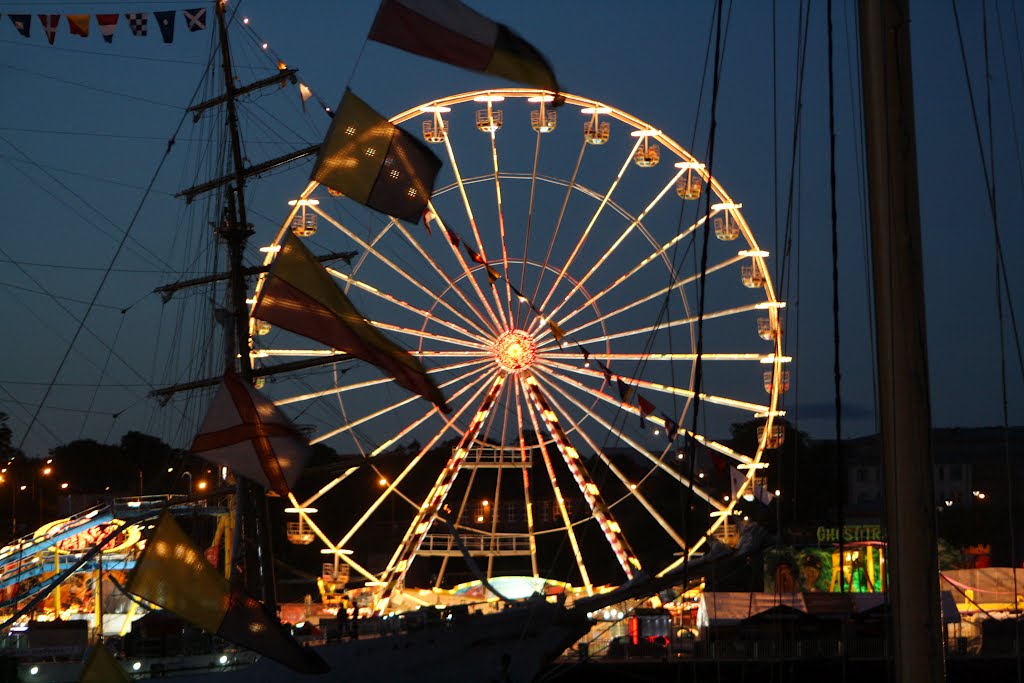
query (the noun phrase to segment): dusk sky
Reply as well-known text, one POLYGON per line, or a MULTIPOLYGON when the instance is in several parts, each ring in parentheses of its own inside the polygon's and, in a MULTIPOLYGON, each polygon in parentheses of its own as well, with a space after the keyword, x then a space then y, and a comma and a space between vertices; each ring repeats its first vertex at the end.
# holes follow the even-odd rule
MULTIPOLYGON (((186 114, 214 44, 215 25, 189 33, 180 11, 203 5, 197 1, 0 3, 0 78, 6 107, 0 130, 3 241, 0 247, 0 317, 3 321, 0 410, 8 414, 16 443, 33 456, 80 437, 115 443, 128 429, 153 433, 179 447, 189 444, 202 409, 179 399, 164 408, 146 395, 152 387, 218 374, 222 360, 204 355, 215 329, 179 305, 202 295, 183 293, 165 307, 151 289, 225 264, 202 246, 216 207, 173 199, 173 193, 209 177, 218 160, 209 142, 224 131, 210 116, 197 124, 186 114), (54 47, 48 44, 36 14, 157 11, 177 9, 174 43, 164 45, 151 17, 148 37, 132 37, 122 15, 111 45, 103 41, 93 20, 89 38, 72 36, 62 18, 54 47), (19 36, 7 14, 32 12, 31 38, 19 36), (182 127, 137 219, 136 212, 180 121, 182 127), (80 321, 95 297, 84 327, 72 347, 80 321), (44 407, 26 434, 51 381, 44 407)), ((1012 257, 1024 251, 1019 219, 1024 211, 1020 121, 1024 120, 1024 68, 1018 8, 1005 1, 988 2, 991 94, 986 92, 981 3, 957 2, 970 73, 965 75, 951 4, 911 2, 913 51, 933 417, 936 427, 1001 425, 1002 420, 994 231, 968 93, 972 87, 986 160, 992 140, 999 226, 1012 296, 1024 294, 1024 276, 1012 257)), ((726 2, 713 172, 737 203, 768 258, 777 296, 788 304, 784 318, 786 353, 792 356, 792 387, 782 402, 789 419, 817 439, 833 436, 831 236, 829 215, 828 98, 825 3, 811 3, 796 163, 792 162, 800 41, 798 3, 726 2), (781 257, 788 223, 793 240, 788 258, 781 257)), ((711 2, 546 2, 470 2, 494 20, 508 24, 548 56, 565 91, 617 107, 656 127, 707 163, 714 39, 711 2)), ((231 35, 241 83, 270 74, 279 58, 317 95, 302 108, 297 87, 269 88, 245 100, 259 112, 243 120, 247 160, 252 163, 321 141, 329 123, 316 98, 334 108, 347 85, 387 117, 449 94, 512 85, 364 41, 378 4, 370 1, 285 3, 251 0, 238 4, 231 35)), ((875 432, 873 363, 858 64, 856 57, 856 2, 836 0, 835 63, 844 432, 848 437, 875 432)), ((249 214, 257 232, 246 255, 254 265, 309 177, 309 158, 254 185, 249 214)), ((1024 394, 1012 336, 1007 336, 1006 361, 1010 424, 1022 422, 1024 394)), ((347 216, 368 237, 383 219, 363 208, 347 216)), ((567 107, 559 112, 559 128, 580 130, 585 117, 567 107)), ((641 188, 626 196, 633 212, 643 209, 641 188)), ((210 98, 215 84, 206 81, 194 100, 210 98)), ((575 142, 559 165, 572 169, 575 142)), ((337 241, 317 248, 344 250, 353 246, 337 241)), ((419 135, 419 118, 406 128, 419 135)))

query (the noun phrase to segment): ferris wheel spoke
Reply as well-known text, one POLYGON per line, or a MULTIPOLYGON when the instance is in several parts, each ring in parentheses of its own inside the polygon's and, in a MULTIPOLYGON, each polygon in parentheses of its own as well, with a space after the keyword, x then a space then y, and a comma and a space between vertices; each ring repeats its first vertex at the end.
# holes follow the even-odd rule
MULTIPOLYGON (((472 342, 456 338, 425 331, 422 329, 405 327, 377 320, 370 320, 369 322, 379 329, 386 330, 419 339, 437 342, 445 342, 452 345, 467 348, 476 349, 477 355, 484 355, 487 351, 487 345, 476 341, 472 342)), ((439 354, 444 352, 435 352, 434 355, 439 354)))
POLYGON ((565 297, 548 314, 548 318, 553 318, 558 312, 587 282, 644 219, 657 205, 669 190, 673 188, 684 171, 680 169, 650 202, 637 217, 633 219, 616 239, 595 262, 587 272, 574 285, 565 297))
POLYGON ((479 342, 482 338, 483 330, 478 329, 478 333, 474 333, 456 323, 445 320, 433 312, 418 307, 404 300, 383 291, 356 278, 351 277, 339 271, 328 268, 328 272, 336 278, 348 283, 352 286, 413 313, 425 320, 430 320, 436 322, 440 325, 471 339, 479 342))
MULTIPOLYGON (((494 180, 499 229, 499 233, 501 244, 503 271, 507 280, 509 270, 508 267, 509 263, 501 188, 497 148, 496 143, 496 131, 491 131, 490 135, 494 175, 494 180)), ((511 299, 511 290, 505 286, 507 314, 506 324, 513 326, 512 322, 513 318, 511 299)))
MULTIPOLYGON (((669 250, 676 244, 701 226, 707 219, 706 215, 657 249, 627 272, 615 280, 608 286, 595 292, 593 296, 585 298, 584 302, 559 320, 563 325, 587 308, 594 305, 601 299, 628 281, 646 266, 659 258, 665 259, 669 250)), ((654 296, 667 293, 674 286, 681 286, 696 280, 700 277, 695 275, 681 280, 676 280, 674 284, 654 294, 654 296)), ((717 265, 718 269, 734 262, 735 261, 731 261, 717 265)), ((711 269, 705 272, 712 272, 717 267, 712 264, 711 269)))
MULTIPOLYGON (((587 328, 610 320, 617 316, 646 303, 664 296, 673 290, 678 290, 702 278, 700 274, 695 274, 684 278, 677 280, 666 286, 642 296, 637 296, 625 304, 573 328, 568 328, 566 335, 575 335, 587 328)), ((724 269, 743 259, 738 256, 707 267, 704 273, 705 277, 724 269)), ((581 304, 577 311, 584 310, 606 292, 603 292, 581 304)), ((542 338, 547 336, 549 331, 541 327, 536 334, 542 338)), ((551 340, 545 339, 543 345, 549 344, 551 340)), ((705 313, 705 319, 709 318, 711 314, 705 313)), ((564 324, 568 317, 560 321, 564 324)))
MULTIPOLYGON (((343 425, 327 432, 310 441, 311 444, 320 443, 326 440, 347 432, 363 424, 379 417, 388 415, 391 411, 414 402, 420 397, 414 394, 401 400, 383 407, 377 410, 366 414, 359 418, 348 421, 343 425)), ((486 368, 475 368, 439 385, 439 389, 443 389, 486 371, 486 368)), ((393 436, 371 453, 369 457, 374 457, 401 438, 402 434, 393 436)), ((434 409, 428 409, 416 423, 417 425, 434 414, 434 409)))
MULTIPOLYGON (((395 382, 390 376, 382 376, 371 380, 334 387, 276 399, 274 404, 281 406, 308 401, 315 399, 392 383, 395 382)), ((460 369, 484 362, 480 360, 469 360, 441 367, 427 368, 427 374, 435 374, 460 369)))
MULTIPOLYGON (((532 223, 535 203, 542 133, 538 131, 535 135, 536 140, 532 170, 530 181, 530 192, 527 210, 527 216, 525 236, 523 251, 524 259, 528 256, 532 232, 532 223)), ((514 327, 518 328, 522 314, 524 302, 517 297, 515 313, 513 319, 514 327)), ((518 291, 523 292, 525 287, 526 271, 525 263, 520 274, 518 291)), ((508 269, 506 263, 506 278, 509 278, 508 269)), ((518 387, 518 383, 514 384, 518 387)))
MULTIPOLYGON (((491 306, 486 296, 478 284, 471 268, 456 244, 446 239, 454 256, 458 262, 466 279, 478 297, 489 317, 489 325, 496 336, 504 326, 502 321, 491 306)), ((449 233, 449 229, 433 204, 428 201, 428 207, 433 218, 447 236, 449 233)), ((503 319, 504 313, 496 293, 494 293, 499 312, 503 319)), ((483 315, 474 307, 474 311, 484 320, 483 315)), ((481 258, 486 262, 486 257, 481 254, 481 258)))
MULTIPOLYGON (((615 373, 629 385, 674 396, 694 398, 694 391, 627 376, 621 373, 615 373)), ((771 408, 762 404, 756 404, 716 395, 702 393, 698 395, 700 401, 724 406, 757 414, 767 413, 771 408)), ((602 373, 588 368, 583 368, 554 361, 545 363, 544 368, 556 368, 565 372, 588 377, 603 378, 602 373)), ((585 385, 580 384, 580 389, 585 385)))
MULTIPOLYGON (((764 302, 760 302, 716 311, 705 312, 703 316, 692 316, 663 322, 659 324, 650 325, 575 341, 580 345, 592 344, 641 335, 648 335, 657 330, 665 330, 677 327, 695 324, 702 317, 704 321, 763 309, 767 307, 764 302)), ((554 339, 547 339, 542 342, 538 342, 538 347, 546 347, 554 343, 554 339)), ((566 331, 567 336, 574 332, 566 331)))
MULTIPOLYGON (((422 292, 432 300, 435 300, 469 325, 474 326, 476 325, 440 296, 414 277, 377 249, 372 244, 367 242, 317 206, 311 206, 312 210, 329 222, 363 249, 366 254, 371 254, 389 268, 422 292)), ((486 332, 480 330, 481 334, 486 336, 486 332)), ((393 218, 391 223, 398 224, 393 218)))
MULTIPOLYGON (((548 244, 543 264, 536 282, 533 294, 529 301, 536 301, 545 275, 551 262, 551 255, 573 191, 576 186, 576 180, 582 164, 583 157, 588 145, 585 140, 581 144, 580 151, 570 181, 566 186, 566 190, 555 226, 548 244)), ((525 277, 525 271, 518 291, 524 291, 525 277)))
MULTIPOLYGON (((532 571, 535 578, 539 576, 537 557, 537 551, 530 479, 530 468, 521 466, 523 484, 524 500, 532 571)), ((521 383, 513 382, 515 393, 516 420, 518 427, 518 437, 521 457, 525 462, 527 449, 524 433, 524 422, 523 417, 521 383)))
MULTIPOLYGON (((441 267, 438 263, 415 237, 399 222, 398 229, 406 239, 426 262, 444 281, 449 289, 486 325, 490 322, 477 308, 469 299, 463 290, 445 269, 441 267)), ((471 324, 482 337, 487 337, 499 330, 493 324, 489 326, 489 331, 485 331, 480 325, 474 322, 471 324)), ((463 261, 462 265, 468 280, 472 279, 463 261)), ((442 295, 441 300, 442 305, 449 310, 453 310, 444 300, 442 295)), ((429 225, 429 216, 423 219, 429 225)), ((464 316, 460 315, 460 319, 467 320, 464 316)), ((443 225, 441 230, 445 231, 443 225)))
POLYGON ((548 390, 548 398, 559 414, 571 424, 575 431, 593 451, 620 482, 628 493, 637 499, 648 513, 677 545, 681 549, 686 549, 686 544, 684 540, 678 533, 657 510, 657 509, 611 460, 593 438, 588 435, 579 422, 573 420, 555 397, 552 392, 565 396, 565 390, 550 383, 546 382, 548 390))
MULTIPOLYGON (((382 576, 382 581, 385 585, 378 610, 382 611, 387 606, 395 586, 403 580, 418 550, 437 515, 441 512, 448 494, 464 463, 469 449, 479 434, 482 426, 493 406, 506 379, 503 374, 497 374, 493 377, 476 413, 461 438, 458 446, 416 514, 403 539, 388 564, 382 576)), ((468 400, 463 409, 470 404, 468 400)))
MULTIPOLYGON (((568 392, 559 392, 571 403, 583 411, 588 411, 587 415, 611 433, 615 434, 638 454, 666 473, 686 487, 690 487, 691 483, 689 479, 666 464, 662 458, 658 458, 626 433, 617 429, 603 418, 598 412, 590 411, 574 396, 568 392)), ((625 411, 639 414, 639 410, 627 403, 623 403, 602 392, 594 390, 588 387, 584 389, 589 396, 598 398, 625 411)), ((717 510, 725 510, 727 506, 697 486, 692 486, 694 492, 706 502, 717 510)), ((555 373, 545 373, 544 375, 579 389, 583 386, 555 373)))
MULTIPOLYGON (((569 513, 565 505, 565 501, 558 485, 556 476, 546 444, 542 437, 542 431, 539 424, 535 407, 530 400, 525 400, 526 409, 535 434, 538 440, 538 447, 552 486, 553 492, 574 557, 583 583, 588 595, 594 595, 593 586, 588 573, 569 513)), ((522 393, 525 397, 529 396, 530 391, 521 375, 516 376, 521 387, 522 393)))
POLYGON ((600 528, 606 540, 627 577, 632 578, 635 571, 639 571, 641 567, 639 560, 630 547, 620 526, 615 520, 600 491, 580 462, 580 457, 561 425, 557 414, 552 410, 537 380, 527 371, 524 378, 526 393, 549 433, 600 528))
MULTIPOLYGON (((588 354, 588 359, 612 361, 616 360, 655 361, 694 361, 699 354, 691 353, 622 353, 592 352, 588 354)), ((768 363, 774 358, 774 354, 748 353, 701 353, 700 358, 704 361, 755 361, 768 363)), ((545 363, 548 359, 569 360, 578 360, 581 355, 577 352, 545 352, 538 362, 545 363)))
POLYGON ((590 232, 606 206, 633 159, 643 139, 638 136, 637 141, 623 163, 608 190, 603 196, 591 219, 578 240, 570 255, 565 261, 548 293, 541 304, 540 309, 545 310, 551 298, 589 236, 590 232))
MULTIPOLYGON (((479 379, 466 384, 462 391, 467 391, 473 387, 477 387, 475 392, 465 402, 462 406, 450 414, 443 425, 399 474, 382 492, 339 542, 338 546, 343 547, 364 524, 388 497, 392 494, 411 471, 418 465, 433 446, 450 430, 457 430, 455 423, 462 415, 484 392, 488 385, 486 380, 489 376, 485 375, 479 379)), ((450 403, 454 403, 454 396, 450 403)))
MULTIPOLYGON (((486 252, 465 187, 453 147, 447 132, 444 136, 444 142, 451 166, 456 179, 467 217, 471 227, 479 254, 485 262, 489 262, 487 257, 486 252)), ((492 287, 495 303, 502 320, 501 327, 507 327, 509 322, 505 317, 505 313, 495 288, 492 287)), ((488 102, 488 112, 492 106, 488 102)), ((495 155, 494 161, 496 165, 497 160, 495 155)), ((493 131, 492 134, 492 145, 493 143, 493 131)))

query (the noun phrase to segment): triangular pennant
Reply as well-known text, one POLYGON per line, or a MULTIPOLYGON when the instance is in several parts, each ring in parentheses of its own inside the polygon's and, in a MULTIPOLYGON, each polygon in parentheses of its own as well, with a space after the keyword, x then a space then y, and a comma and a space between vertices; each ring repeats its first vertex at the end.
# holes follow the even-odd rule
POLYGON ((501 279, 500 273, 494 268, 489 265, 485 266, 488 278, 491 285, 493 286, 497 280, 501 279))
POLYGON ((25 37, 30 37, 31 18, 31 14, 7 14, 12 23, 21 35, 25 37))
POLYGON ((303 111, 305 112, 305 107, 306 103, 313 95, 312 91, 305 83, 299 82, 298 85, 303 111))
POLYGON ((54 44, 57 29, 61 15, 57 14, 53 15, 47 15, 39 14, 39 18, 50 45, 54 44))
POLYGON ((225 376, 202 425, 190 448, 191 452, 206 460, 227 468, 285 497, 300 475, 311 453, 308 442, 299 431, 278 409, 274 404, 233 372, 228 371, 225 376))
POLYGON ((66 15, 70 34, 82 37, 88 37, 89 33, 90 15, 87 14, 66 15))
POLYGON ((655 412, 656 408, 653 404, 641 395, 638 394, 638 403, 641 421, 641 426, 643 426, 645 418, 655 412))
POLYGON ((606 382, 610 384, 614 378, 613 374, 607 366, 603 363, 599 362, 599 366, 604 376, 606 382))
POLYGON ((460 245, 461 241, 458 235, 454 231, 450 229, 445 226, 445 231, 451 244, 457 249, 460 245))
POLYGON ((442 162, 423 142, 389 122, 350 90, 346 90, 320 149, 310 179, 343 193, 353 200, 389 215, 411 222, 420 220, 429 201, 442 162))
POLYGON ((252 313, 255 317, 354 356, 376 366, 394 378, 398 384, 436 404, 443 411, 447 410, 445 398, 418 359, 386 337, 358 311, 316 257, 292 234, 288 233, 264 283, 252 313))
POLYGON ((487 265, 486 260, 479 254, 469 246, 469 244, 464 242, 463 245, 464 248, 471 260, 479 264, 483 265, 487 265))
POLYGON ((434 213, 428 208, 424 210, 423 219, 424 226, 428 236, 432 236, 432 229, 430 223, 435 217, 434 213))
POLYGON ((206 24, 207 8, 197 8, 195 9, 182 10, 187 27, 190 32, 205 30, 206 24))
POLYGON ((116 14, 97 14, 96 18, 99 30, 105 42, 112 43, 113 35, 120 15, 116 14))
POLYGON ((662 412, 661 415, 665 423, 666 435, 669 441, 674 441, 678 434, 679 427, 677 423, 662 412))
POLYGON ((158 11, 153 13, 161 33, 162 38, 164 43, 169 43, 173 42, 174 32, 174 27, 176 10, 170 10, 168 11, 158 11))
MULTIPOLYGON (((626 384, 621 377, 616 377, 615 379, 620 397, 621 403, 629 403, 633 393, 634 388, 626 384)), ((610 375, 610 371, 605 368, 606 372, 610 375)))
POLYGON ((125 14, 126 20, 133 35, 136 36, 147 36, 148 32, 148 18, 147 13, 143 12, 138 13, 129 13, 125 14))
POLYGON ((549 320, 548 323, 549 329, 556 340, 560 345, 565 336, 564 330, 555 322, 553 320, 549 320))

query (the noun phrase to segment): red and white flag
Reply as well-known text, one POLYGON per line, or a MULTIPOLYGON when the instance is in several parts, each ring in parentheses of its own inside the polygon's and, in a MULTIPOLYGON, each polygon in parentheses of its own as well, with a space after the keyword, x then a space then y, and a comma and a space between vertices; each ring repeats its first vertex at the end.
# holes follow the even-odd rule
POLYGON ((59 24, 60 14, 48 15, 39 14, 39 18, 43 26, 44 31, 50 44, 53 45, 55 41, 56 32, 59 24))
POLYGON ((90 25, 90 14, 76 14, 74 15, 67 15, 67 19, 70 33, 81 37, 88 37, 90 25))
POLYGON ((252 481, 286 496, 300 475, 311 453, 308 443, 296 426, 287 419, 274 404, 236 374, 228 371, 212 402, 206 417, 190 448, 191 452, 215 464, 226 467, 252 481))
POLYGON ((119 18, 119 14, 97 14, 96 18, 99 30, 105 42, 112 43, 113 35, 119 18))

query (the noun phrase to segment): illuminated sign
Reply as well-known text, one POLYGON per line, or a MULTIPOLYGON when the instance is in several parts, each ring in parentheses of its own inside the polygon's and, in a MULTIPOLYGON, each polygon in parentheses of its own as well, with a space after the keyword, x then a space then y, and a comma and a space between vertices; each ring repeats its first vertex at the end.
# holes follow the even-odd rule
MULTIPOLYGON (((111 533, 124 524, 122 520, 115 519, 95 524, 70 537, 58 541, 49 547, 66 554, 79 553, 92 549, 111 533)), ((106 554, 122 552, 134 545, 141 539, 141 533, 136 524, 126 528, 105 544, 102 552, 106 554)), ((60 534, 73 528, 81 520, 61 519, 47 524, 37 530, 34 534, 34 539, 43 539, 60 534)))
MULTIPOLYGON (((881 525, 875 524, 865 525, 844 525, 842 537, 843 542, 876 541, 885 541, 885 536, 881 525)), ((839 528, 818 526, 817 531, 817 542, 822 543, 836 543, 840 542, 839 528)))

